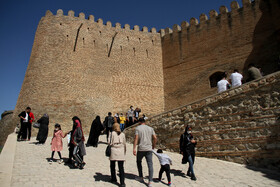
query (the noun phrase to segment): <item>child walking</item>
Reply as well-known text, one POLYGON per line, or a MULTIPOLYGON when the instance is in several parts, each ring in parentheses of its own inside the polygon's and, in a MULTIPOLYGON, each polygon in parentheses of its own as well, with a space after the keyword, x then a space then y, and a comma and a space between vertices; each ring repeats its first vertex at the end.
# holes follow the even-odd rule
POLYGON ((159 176, 158 180, 161 181, 162 175, 165 170, 166 174, 168 181, 168 186, 171 186, 170 168, 170 165, 172 165, 172 161, 168 155, 162 153, 164 152, 160 149, 159 150, 158 148, 157 153, 154 149, 153 152, 158 158, 161 166, 161 168, 159 172, 159 176))
POLYGON ((55 124, 55 127, 53 137, 51 143, 51 151, 52 149, 51 159, 49 161, 50 164, 52 164, 55 151, 57 151, 58 154, 60 159, 59 162, 60 165, 63 161, 63 159, 62 159, 60 151, 62 151, 63 145, 62 138, 64 138, 67 134, 67 133, 65 134, 62 132, 61 127, 59 124, 55 124))

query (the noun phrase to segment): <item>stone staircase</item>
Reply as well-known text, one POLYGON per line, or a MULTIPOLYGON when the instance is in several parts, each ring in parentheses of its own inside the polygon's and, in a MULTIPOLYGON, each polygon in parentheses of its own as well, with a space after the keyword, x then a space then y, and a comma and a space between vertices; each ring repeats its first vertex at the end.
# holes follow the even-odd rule
MULTIPOLYGON (((193 127, 192 131, 195 138, 198 142, 196 150, 197 156, 212 158, 216 158, 239 163, 280 170, 280 72, 276 72, 254 81, 245 84, 241 86, 203 99, 161 114, 154 116, 147 121, 147 124, 153 127, 158 137, 158 147, 175 152, 179 152, 179 139, 184 130, 187 124, 193 127)), ((132 142, 134 134, 135 125, 126 130, 127 140, 132 142)))

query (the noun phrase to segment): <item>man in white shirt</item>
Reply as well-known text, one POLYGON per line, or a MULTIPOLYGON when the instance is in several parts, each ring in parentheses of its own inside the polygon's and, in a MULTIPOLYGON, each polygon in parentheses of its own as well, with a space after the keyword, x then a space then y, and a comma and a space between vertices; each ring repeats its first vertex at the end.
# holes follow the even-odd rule
POLYGON ((222 78, 217 84, 218 89, 218 93, 225 91, 226 91, 228 86, 230 86, 229 82, 226 80, 226 75, 225 73, 222 77, 222 78))
POLYGON ((130 108, 127 113, 127 117, 129 122, 129 126, 132 126, 134 123, 134 111, 133 106, 130 106, 130 108))
POLYGON ((234 73, 232 73, 230 77, 230 81, 233 88, 234 87, 241 86, 242 85, 242 81, 243 77, 238 71, 236 68, 234 71, 234 73))

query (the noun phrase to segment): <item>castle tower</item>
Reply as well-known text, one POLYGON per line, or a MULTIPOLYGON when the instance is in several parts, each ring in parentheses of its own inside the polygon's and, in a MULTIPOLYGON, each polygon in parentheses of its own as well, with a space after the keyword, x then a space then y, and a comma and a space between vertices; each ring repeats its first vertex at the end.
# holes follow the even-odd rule
POLYGON ((50 117, 50 124, 58 123, 70 130, 72 125, 71 118, 76 115, 81 118, 84 128, 88 130, 94 117, 99 114, 102 118, 109 112, 126 112, 130 105, 141 108, 144 113, 152 115, 164 111, 163 77, 161 43, 160 35, 153 27, 150 32, 146 26, 141 31, 136 24, 132 30, 128 24, 123 27, 118 23, 113 27, 109 21, 104 25, 103 20, 99 18, 96 22, 91 14, 87 20, 82 12, 76 18, 73 11, 69 11, 67 16, 63 14, 63 10, 58 10, 55 16, 48 10, 45 16, 41 19, 37 29, 30 59, 22 87, 15 110, 15 118, 17 121, 17 114, 28 106, 30 106, 37 119, 47 112, 50 117))

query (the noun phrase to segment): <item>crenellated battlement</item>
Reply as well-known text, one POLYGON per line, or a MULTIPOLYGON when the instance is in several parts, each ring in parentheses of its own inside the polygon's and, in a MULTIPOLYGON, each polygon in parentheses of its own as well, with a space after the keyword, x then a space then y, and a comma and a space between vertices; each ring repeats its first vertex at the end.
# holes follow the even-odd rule
MULTIPOLYGON (((83 121, 85 132, 89 131, 92 120, 97 114, 103 117, 109 112, 125 112, 130 105, 139 107, 148 115, 156 114, 201 99, 217 92, 216 84, 220 74, 225 71, 231 73, 233 69, 238 69, 245 76, 245 70, 249 63, 254 63, 262 68, 263 74, 269 74, 279 67, 278 61, 280 53, 280 27, 279 23, 280 15, 280 0, 242 0, 242 7, 235 1, 231 2, 230 7, 221 6, 218 11, 212 9, 207 15, 203 13, 197 18, 192 18, 188 21, 184 21, 179 25, 175 24, 171 28, 159 29, 143 26, 115 23, 96 18, 92 15, 87 16, 82 12, 75 15, 75 11, 69 10, 67 16, 60 8, 55 14, 48 10, 45 15, 40 21, 36 32, 29 63, 15 110, 16 115, 29 105, 36 116, 48 113, 51 119, 50 123, 60 123, 64 129, 68 129, 72 116, 77 115, 83 121)), ((15 114, 14 119, 19 120, 15 114)))
POLYGON ((96 22, 94 15, 89 15, 87 19, 85 18, 85 14, 81 12, 76 18, 75 13, 72 9, 68 11, 68 15, 64 15, 63 10, 59 9, 55 15, 49 10, 46 12, 45 17, 56 16, 67 16, 74 19, 88 20, 89 22, 93 22, 101 26, 105 26, 109 28, 122 29, 127 31, 131 30, 132 31, 141 31, 145 33, 160 33, 160 36, 163 37, 166 35, 178 32, 185 31, 189 31, 196 30, 197 26, 202 28, 206 25, 225 24, 229 24, 232 20, 232 16, 237 14, 241 15, 238 19, 244 19, 242 16, 244 12, 249 11, 255 12, 254 7, 258 6, 261 0, 242 0, 242 8, 237 1, 232 1, 230 5, 231 12, 225 5, 220 6, 219 13, 215 10, 209 10, 209 17, 203 12, 199 17, 199 19, 192 17, 189 22, 185 21, 181 22, 180 26, 176 24, 171 28, 160 29, 158 32, 153 26, 149 31, 148 27, 144 26, 141 30, 138 25, 133 26, 133 29, 129 24, 125 24, 122 28, 122 26, 119 22, 115 23, 115 26, 112 26, 112 23, 108 20, 105 25, 103 22, 103 19, 99 18, 96 22))
POLYGON ((199 20, 195 18, 191 18, 189 22, 185 21, 181 22, 181 26, 174 24, 172 29, 168 28, 162 29, 159 32, 161 33, 161 37, 163 37, 169 34, 170 34, 183 31, 184 32, 188 32, 194 30, 198 27, 202 28, 206 26, 214 25, 218 24, 220 25, 222 24, 229 25, 230 22, 232 22, 232 16, 237 14, 242 15, 237 19, 244 19, 242 16, 244 12, 248 11, 255 12, 254 8, 258 6, 260 2, 260 0, 250 1, 252 0, 242 0, 242 3, 243 7, 240 7, 238 2, 236 1, 232 1, 230 5, 231 11, 229 11, 227 7, 223 5, 219 7, 219 13, 215 10, 213 10, 209 11, 209 19, 208 16, 204 13, 203 13, 199 16, 199 20), (178 29, 181 28, 183 29, 178 29))
POLYGON ((73 10, 69 10, 68 13, 68 15, 64 15, 63 11, 62 9, 58 9, 56 15, 55 15, 49 10, 46 11, 45 17, 50 17, 54 16, 58 17, 62 17, 62 16, 71 18, 77 20, 77 19, 84 20, 86 21, 95 23, 99 25, 100 26, 104 26, 108 28, 113 28, 118 29, 116 30, 133 31, 139 31, 145 33, 150 33, 157 34, 157 32, 156 28, 152 27, 149 31, 149 28, 145 26, 144 25, 142 29, 140 29, 138 25, 135 25, 132 30, 130 24, 126 24, 122 27, 120 23, 116 22, 114 27, 112 26, 112 22, 111 21, 107 21, 106 24, 104 24, 103 19, 99 18, 96 22, 95 19, 96 18, 92 15, 89 15, 87 19, 85 18, 85 14, 81 12, 77 17, 75 17, 75 13, 73 10))

